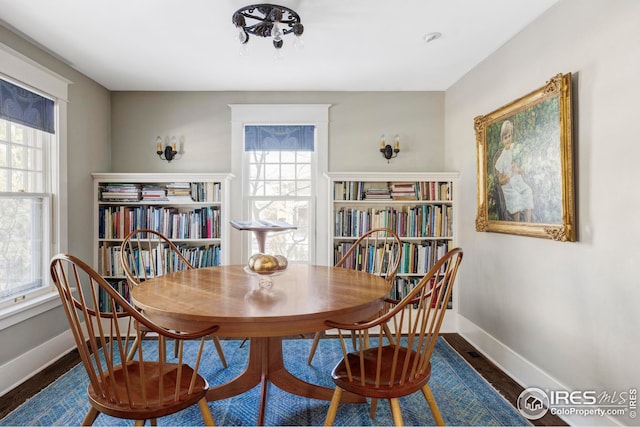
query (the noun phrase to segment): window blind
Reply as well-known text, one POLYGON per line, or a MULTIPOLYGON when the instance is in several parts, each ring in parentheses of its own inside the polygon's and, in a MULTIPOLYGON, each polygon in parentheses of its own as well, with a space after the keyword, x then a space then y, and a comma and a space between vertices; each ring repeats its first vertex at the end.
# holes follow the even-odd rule
POLYGON ((314 151, 314 125, 297 125, 275 126, 250 125, 245 127, 245 151, 314 151))
POLYGON ((50 99, 7 81, 0 79, 0 118, 16 123, 37 129, 52 134, 56 133, 55 132, 54 101, 50 99))

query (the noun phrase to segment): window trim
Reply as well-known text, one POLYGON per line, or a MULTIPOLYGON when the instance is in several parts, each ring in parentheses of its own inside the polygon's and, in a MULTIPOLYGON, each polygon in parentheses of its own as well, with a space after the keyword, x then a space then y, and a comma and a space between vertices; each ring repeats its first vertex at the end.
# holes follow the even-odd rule
MULTIPOLYGON (((56 132, 54 136, 56 140, 55 149, 50 150, 50 160, 47 166, 51 168, 50 172, 51 216, 50 244, 49 253, 66 252, 68 247, 68 232, 67 215, 68 209, 66 184, 67 180, 67 117, 68 87, 72 82, 32 60, 4 44, 0 42, 0 74, 2 78, 24 86, 35 92, 51 98, 55 101, 56 132)), ((2 330, 52 309, 60 305, 59 297, 53 288, 51 291, 4 308, 0 312, 0 330, 2 330)), ((50 280, 49 275, 45 274, 43 279, 50 280)))
MULTIPOLYGON (((315 173, 316 191, 314 203, 317 212, 323 212, 323 205, 327 199, 328 189, 325 179, 328 169, 328 133, 329 111, 331 104, 229 104, 231 111, 231 161, 232 173, 240 178, 248 175, 244 169, 244 125, 298 125, 302 124, 316 126, 316 168, 315 173)), ((323 215, 316 215, 315 241, 314 258, 311 262, 317 264, 328 265, 328 259, 322 255, 327 253, 327 239, 322 237, 327 235, 328 225, 328 219, 323 215)), ((232 194, 242 194, 243 197, 232 197, 230 209, 231 219, 241 219, 246 217, 246 201, 244 195, 243 179, 231 182, 232 194)), ((230 247, 230 260, 235 263, 241 263, 248 258, 248 249, 244 239, 232 239, 230 247)))

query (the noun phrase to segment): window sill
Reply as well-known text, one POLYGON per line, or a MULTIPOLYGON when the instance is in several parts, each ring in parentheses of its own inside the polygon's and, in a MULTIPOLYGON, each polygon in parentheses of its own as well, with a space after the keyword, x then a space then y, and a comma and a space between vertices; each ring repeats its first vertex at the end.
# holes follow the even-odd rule
POLYGON ((3 330, 28 319, 50 310, 60 305, 60 300, 57 291, 53 291, 28 300, 22 303, 0 310, 0 330, 3 330))

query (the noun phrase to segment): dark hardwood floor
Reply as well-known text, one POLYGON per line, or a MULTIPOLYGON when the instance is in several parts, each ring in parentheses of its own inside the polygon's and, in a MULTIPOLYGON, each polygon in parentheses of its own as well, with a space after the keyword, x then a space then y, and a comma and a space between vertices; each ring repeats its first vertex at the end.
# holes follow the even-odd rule
POLYGON ((0 397, 0 420, 31 397, 46 387, 80 362, 80 357, 77 350, 73 350, 31 378, 10 391, 4 395, 0 397))
MULTIPOLYGON (((468 342, 458 334, 440 334, 444 339, 483 377, 495 388, 515 407, 518 397, 524 388, 509 377, 481 354, 468 342)), ((1 397, 0 402, 0 420, 9 413, 70 369, 80 362, 78 353, 74 350, 32 378, 1 397)), ((548 414, 538 420, 531 421, 535 426, 566 426, 563 420, 555 416, 548 414)))
MULTIPOLYGON (((475 349, 471 344, 458 334, 454 333, 445 334, 439 334, 484 378, 504 397, 515 407, 518 398, 524 388, 512 379, 475 349)), ((548 413, 538 420, 532 420, 531 423, 537 426, 567 426, 568 424, 558 417, 548 413)))

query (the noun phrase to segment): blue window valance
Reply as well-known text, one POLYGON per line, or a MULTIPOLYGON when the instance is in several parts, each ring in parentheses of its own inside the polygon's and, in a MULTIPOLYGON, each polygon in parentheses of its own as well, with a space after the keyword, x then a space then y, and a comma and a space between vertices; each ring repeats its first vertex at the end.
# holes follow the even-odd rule
POLYGON ((292 125, 274 126, 252 125, 250 126, 245 126, 245 151, 314 151, 314 125, 292 125))
POLYGON ((9 82, 4 80, 0 79, 0 118, 50 133, 55 133, 54 105, 54 101, 9 82))

